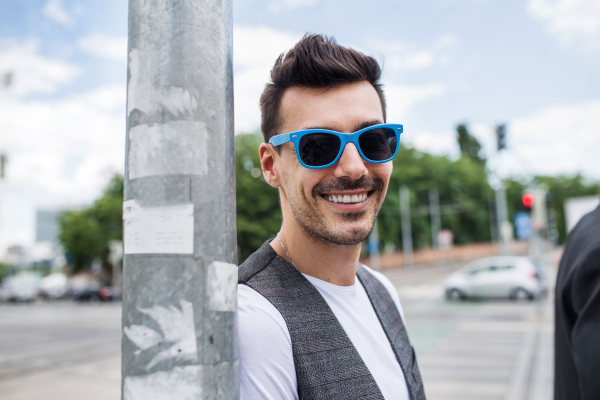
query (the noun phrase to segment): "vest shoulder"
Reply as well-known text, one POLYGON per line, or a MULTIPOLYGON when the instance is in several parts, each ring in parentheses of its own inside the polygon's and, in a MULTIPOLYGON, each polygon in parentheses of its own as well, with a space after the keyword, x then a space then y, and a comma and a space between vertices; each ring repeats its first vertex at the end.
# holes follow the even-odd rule
POLYGON ((257 251, 252 254, 239 266, 238 277, 238 283, 245 283, 271 263, 277 254, 270 245, 270 240, 267 240, 257 251))

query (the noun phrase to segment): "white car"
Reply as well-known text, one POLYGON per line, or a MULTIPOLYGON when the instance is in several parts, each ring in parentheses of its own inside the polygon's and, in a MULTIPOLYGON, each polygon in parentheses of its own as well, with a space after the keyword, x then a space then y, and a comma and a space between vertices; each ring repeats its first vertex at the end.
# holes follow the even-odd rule
POLYGON ((527 257, 505 256, 498 256, 479 259, 468 264, 463 268, 447 277, 444 283, 446 297, 450 300, 459 300, 472 297, 477 298, 497 298, 508 297, 514 300, 532 300, 537 296, 545 295, 548 287, 543 268, 537 268, 527 257))

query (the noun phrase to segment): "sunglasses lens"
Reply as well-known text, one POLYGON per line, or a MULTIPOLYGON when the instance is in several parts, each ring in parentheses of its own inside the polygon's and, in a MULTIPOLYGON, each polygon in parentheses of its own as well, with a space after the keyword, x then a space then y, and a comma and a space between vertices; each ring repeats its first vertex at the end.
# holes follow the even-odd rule
POLYGON ((362 133, 359 137, 358 141, 362 152, 367 159, 374 161, 381 161, 389 159, 394 155, 397 145, 397 137, 395 131, 390 128, 375 128, 362 133))
POLYGON ((301 160, 308 166, 322 166, 330 163, 334 161, 338 154, 340 149, 341 143, 340 139, 334 135, 326 133, 312 133, 301 137, 299 144, 299 152, 301 160))

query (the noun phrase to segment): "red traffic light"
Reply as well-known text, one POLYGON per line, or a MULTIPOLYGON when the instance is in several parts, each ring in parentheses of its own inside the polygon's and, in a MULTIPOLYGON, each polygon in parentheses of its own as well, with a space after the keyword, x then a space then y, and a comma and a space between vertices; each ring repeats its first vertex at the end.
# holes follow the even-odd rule
POLYGON ((525 207, 532 207, 534 203, 534 197, 532 194, 528 193, 525 193, 522 198, 522 202, 525 207))

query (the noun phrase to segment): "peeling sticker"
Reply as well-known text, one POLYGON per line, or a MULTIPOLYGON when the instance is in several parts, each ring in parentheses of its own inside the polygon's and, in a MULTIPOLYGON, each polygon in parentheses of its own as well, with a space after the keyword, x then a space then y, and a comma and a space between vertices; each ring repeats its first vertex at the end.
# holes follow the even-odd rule
POLYGON ((158 344, 163 341, 162 335, 154 330, 145 326, 137 325, 132 325, 129 327, 124 327, 124 332, 127 337, 140 349, 133 353, 136 355, 142 351, 152 347, 158 344))
POLYGON ((140 376, 131 376, 125 377, 123 395, 124 400, 169 400, 173 399, 182 400, 196 400, 202 398, 201 377, 200 366, 186 366, 184 367, 176 367, 169 371, 162 371, 151 374, 140 376))
POLYGON ((207 132, 205 123, 197 121, 173 121, 163 124, 142 124, 132 127, 129 131, 129 143, 128 168, 129 180, 147 176, 181 174, 204 175, 208 172, 207 145, 207 132))
POLYGON ((163 342, 173 344, 167 349, 162 351, 155 355, 146 367, 147 371, 161 361, 168 359, 175 359, 179 361, 191 361, 193 362, 198 360, 195 328, 192 303, 184 300, 180 300, 181 310, 173 306, 167 308, 156 305, 148 309, 138 308, 139 311, 150 316, 154 320, 158 323, 162 332, 162 335, 154 330, 145 326, 133 325, 124 328, 125 333, 130 340, 140 349, 133 354, 138 354, 142 351, 155 346, 163 342))
POLYGON ((136 200, 128 200, 123 203, 124 235, 124 254, 193 254, 194 230, 194 204, 141 208, 136 200))
POLYGON ((153 49, 148 50, 142 49, 132 49, 129 54, 129 68, 130 76, 128 86, 128 116, 134 110, 138 110, 149 115, 159 112, 168 111, 176 115, 191 115, 198 108, 198 102, 197 97, 191 94, 183 88, 175 86, 159 86, 161 70, 157 69, 155 63, 156 51, 153 49))
POLYGON ((209 309, 215 311, 235 311, 237 303, 237 291, 238 269, 236 265, 224 262, 214 261, 208 266, 207 287, 207 291, 209 298, 209 309))

